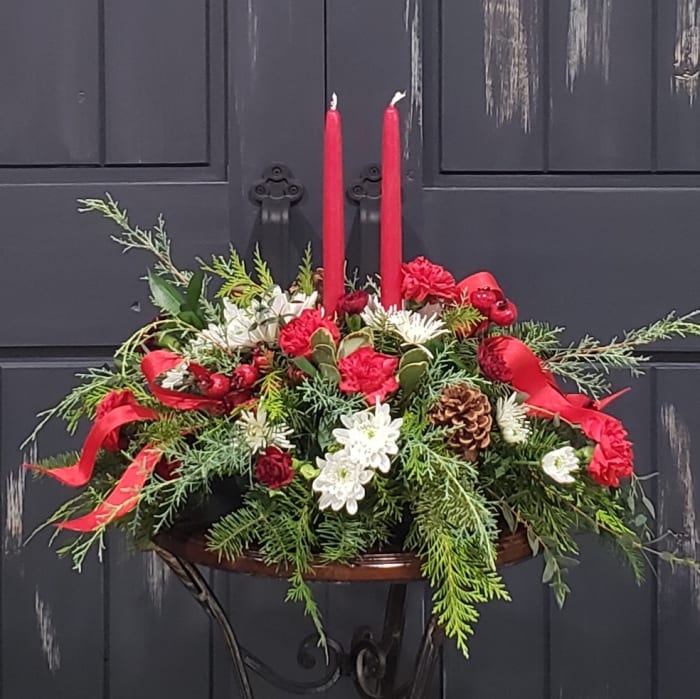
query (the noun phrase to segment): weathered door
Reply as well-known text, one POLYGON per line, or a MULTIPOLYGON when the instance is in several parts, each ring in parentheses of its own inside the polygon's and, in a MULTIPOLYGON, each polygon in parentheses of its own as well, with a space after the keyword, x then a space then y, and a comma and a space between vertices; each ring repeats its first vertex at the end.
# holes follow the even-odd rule
MULTIPOLYGON (((405 89, 405 196, 407 200, 407 256, 422 252, 461 275, 483 268, 492 270, 524 316, 541 317, 569 327, 572 338, 588 331, 604 338, 652 320, 671 309, 688 310, 700 306, 700 104, 698 92, 700 5, 696 0, 399 0, 393 2, 328 2, 328 84, 343 97, 349 173, 376 157, 380 136, 375 117, 395 89, 405 89)), ((582 541, 585 561, 572 575, 573 594, 561 613, 539 582, 542 565, 538 560, 506 571, 515 602, 485 610, 468 662, 449 649, 444 656, 442 695, 445 699, 513 697, 519 699, 673 699, 696 696, 700 673, 696 659, 700 646, 700 578, 686 571, 673 571, 662 565, 639 590, 620 562, 593 542, 582 541)), ((635 441, 638 471, 660 471, 656 486, 660 532, 678 531, 689 555, 698 556, 697 442, 700 438, 700 342, 673 342, 653 351, 652 370, 613 409, 628 422, 635 441)))
MULTIPOLYGON (((80 699, 225 698, 237 693, 217 632, 153 557, 129 554, 122 541, 111 540, 102 565, 92 560, 80 577, 45 547, 46 533, 22 550, 21 542, 62 496, 59 488, 24 477, 17 446, 34 422, 34 413, 60 398, 82 368, 104 362, 126 333, 149 318, 146 289, 137 280, 147 260, 118 254, 106 224, 75 213, 75 199, 111 191, 142 225, 164 211, 180 262, 222 248, 231 240, 246 250, 257 231, 247 188, 273 160, 286 163, 307 188, 306 198, 292 212, 295 238, 318 234, 319 220, 322 107, 330 90, 339 92, 345 127, 346 176, 350 179, 379 156, 381 110, 396 89, 405 89, 406 255, 423 252, 461 274, 489 267, 526 315, 604 336, 651 319, 669 309, 699 306, 700 114, 697 93, 699 24, 697 0, 314 0, 148 0, 63 0, 5 0, 0 7, 0 282, 4 310, 0 333, 0 416, 3 552, 0 562, 0 699, 73 696, 80 699)), ((573 575, 574 596, 560 613, 540 585, 541 563, 536 561, 506 571, 515 602, 485 611, 469 662, 447 649, 436 698, 677 699, 694 696, 700 677, 700 578, 664 569, 640 590, 612 557, 585 541, 586 562, 573 575)), ((684 533, 688 554, 698 551, 692 444, 699 439, 700 344, 677 343, 655 352, 653 370, 616 409, 632 426, 640 471, 658 469, 659 528, 684 533)), ((283 672, 303 679, 295 663, 296 646, 311 627, 296 608, 283 604, 284 583, 218 576, 213 582, 228 604, 244 644, 283 672)), ((379 622, 383 588, 338 586, 318 589, 330 633, 344 642, 356 623, 379 622)), ((420 586, 411 596, 409 644, 415 644, 424 609, 420 586)), ((70 445, 57 426, 38 441, 39 455, 70 445)), ((285 694, 258 683, 260 696, 277 699, 285 694)), ((328 696, 352 697, 349 686, 339 685, 328 696)))

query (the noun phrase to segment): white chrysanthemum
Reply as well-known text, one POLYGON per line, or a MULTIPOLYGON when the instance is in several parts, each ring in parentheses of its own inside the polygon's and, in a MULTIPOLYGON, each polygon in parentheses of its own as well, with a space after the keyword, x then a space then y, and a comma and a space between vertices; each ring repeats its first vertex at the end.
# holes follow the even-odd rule
POLYGON ((222 325, 212 324, 205 330, 201 331, 193 343, 195 350, 211 345, 227 348, 232 350, 253 348, 260 343, 273 346, 277 343, 280 326, 298 316, 305 310, 316 306, 317 292, 308 295, 298 292, 290 296, 278 287, 274 287, 267 296, 255 299, 248 308, 242 308, 229 300, 224 298, 224 321, 222 325))
POLYGON ((274 424, 269 421, 266 413, 263 409, 256 412, 243 410, 238 423, 241 428, 245 442, 254 454, 260 453, 271 446, 284 450, 290 450, 294 447, 287 438, 293 432, 285 423, 281 422, 274 424))
POLYGON ((375 409, 364 410, 348 415, 340 416, 344 427, 333 430, 333 436, 340 444, 344 446, 350 458, 362 466, 377 469, 384 473, 388 473, 390 466, 390 456, 398 453, 398 441, 403 420, 399 418, 391 420, 389 404, 382 404, 377 400, 375 409))
POLYGON ((389 312, 388 319, 388 325, 408 344, 421 345, 448 332, 446 327, 442 320, 435 315, 425 316, 413 311, 407 310, 389 312))
POLYGON ((350 516, 356 514, 358 507, 358 501, 364 498, 365 494, 364 485, 372 479, 374 471, 364 467, 351 458, 346 449, 337 452, 326 454, 325 458, 317 457, 317 464, 321 471, 319 475, 314 479, 312 486, 314 491, 321 493, 319 500, 319 508, 323 510, 329 507, 336 511, 344 507, 350 516))
POLYGON ((572 446, 567 446, 548 452, 542 459, 541 464, 544 472, 555 481, 562 484, 575 482, 575 477, 570 474, 579 470, 579 461, 572 446))
POLYGON ((496 420, 503 438, 505 442, 512 444, 519 444, 524 443, 528 440, 530 433, 530 427, 527 421, 527 409, 525 405, 517 402, 517 394, 513 393, 507 399, 503 398, 498 399, 496 405, 496 420))
POLYGON ((166 389, 175 390, 182 389, 189 381, 188 361, 182 361, 173 368, 164 373, 161 382, 161 386, 166 389))

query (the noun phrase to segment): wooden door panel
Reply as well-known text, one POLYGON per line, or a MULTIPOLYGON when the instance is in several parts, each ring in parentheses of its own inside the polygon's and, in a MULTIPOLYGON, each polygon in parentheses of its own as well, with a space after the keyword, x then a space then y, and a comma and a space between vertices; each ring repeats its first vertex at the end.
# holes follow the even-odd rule
MULTIPOLYGON (((104 10, 105 56, 106 163, 113 164, 209 163, 209 122, 210 71, 216 72, 211 88, 218 93, 222 90, 221 72, 215 69, 222 67, 223 17, 221 2, 213 2, 210 18, 208 1, 200 0, 179 4, 174 13, 172 1, 162 0, 144 3, 137 0, 107 0, 104 10), (209 65, 210 50, 219 60, 209 65)), ((214 100, 214 109, 223 109, 223 101, 214 100)))
POLYGON ((86 563, 81 576, 72 570, 70 561, 58 558, 48 547, 49 531, 43 531, 25 548, 24 541, 66 498, 68 491, 57 483, 37 479, 21 467, 24 461, 77 447, 80 440, 67 438, 60 424, 50 425, 35 447, 20 453, 19 446, 34 427, 36 413, 59 400, 75 383, 74 372, 85 369, 88 364, 69 359, 35 360, 26 357, 24 361, 0 361, 0 431, 2 435, 0 474, 3 490, 2 505, 3 555, 0 559, 0 665, 2 672, 0 691, 2 698, 67 696, 102 697, 105 622, 104 589, 108 582, 103 569, 93 555, 86 563))
POLYGON ((548 679, 548 635, 547 631, 548 611, 548 591, 541 585, 542 567, 541 560, 532 560, 503 570, 503 576, 513 601, 492 603, 482 609, 475 635, 470 642, 470 658, 466 660, 451 642, 447 643, 444 653, 443 682, 443 699, 461 699, 466 696, 481 699, 498 699, 506 696, 521 699, 539 699, 546 695, 548 679))
POLYGON ((649 171, 652 167, 652 112, 653 74, 649 67, 653 44, 652 30, 653 24, 652 3, 635 0, 569 0, 550 3, 548 42, 550 106, 548 145, 550 171, 649 171))
MULTIPOLYGON (((700 239, 694 230, 700 213, 700 195, 696 190, 651 188, 638 189, 579 188, 429 189, 424 196, 425 249, 435 260, 450 267, 458 277, 482 268, 492 270, 518 305, 522 318, 539 318, 568 327, 572 338, 589 332, 604 339, 649 322, 673 308, 687 312, 697 307, 700 294, 697 259, 700 255, 700 239)), ((698 338, 664 343, 664 349, 698 349, 698 338)))
POLYGON ((69 165, 98 163, 100 158, 99 24, 97 3, 90 0, 67 0, 57 3, 44 0, 4 0, 0 7, 0 93, 2 97, 0 112, 0 165, 69 165))
MULTIPOLYGON (((698 487, 698 445, 700 441, 700 420, 698 416, 698 397, 700 389, 700 370, 697 364, 660 365, 655 372, 655 387, 657 399, 654 414, 656 425, 656 466, 660 473, 658 486, 659 508, 659 535, 671 530, 681 535, 679 541, 683 552, 697 560, 700 555, 700 530, 698 513, 700 509, 700 491, 698 487)), ((700 668, 697 662, 697 649, 700 643, 700 574, 689 569, 672 569, 659 563, 658 593, 656 606, 658 642, 657 659, 658 697, 683 697, 700 682, 700 668)))
MULTIPOLYGON (((440 86, 441 168, 445 171, 539 171, 544 169, 544 121, 542 65, 543 4, 541 0, 526 2, 443 0, 440 15, 434 19, 439 22, 441 42, 439 59, 441 63, 440 86)), ((438 60, 438 55, 432 55, 428 60, 438 60)))

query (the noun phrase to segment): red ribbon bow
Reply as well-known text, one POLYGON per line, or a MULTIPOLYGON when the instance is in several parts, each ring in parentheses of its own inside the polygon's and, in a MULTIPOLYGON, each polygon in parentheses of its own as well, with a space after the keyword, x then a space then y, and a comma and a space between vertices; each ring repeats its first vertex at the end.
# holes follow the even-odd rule
POLYGON ((614 394, 601 401, 595 402, 582 394, 564 394, 558 386, 551 373, 544 368, 541 361, 526 344, 511 336, 497 336, 484 339, 479 348, 479 363, 483 372, 488 378, 509 383, 518 391, 527 395, 525 402, 530 408, 532 414, 542 417, 559 417, 570 424, 577 426, 596 444, 589 470, 595 480, 604 486, 619 486, 620 479, 631 475, 633 471, 633 454, 626 430, 618 419, 601 411, 611 402, 627 390, 614 394))

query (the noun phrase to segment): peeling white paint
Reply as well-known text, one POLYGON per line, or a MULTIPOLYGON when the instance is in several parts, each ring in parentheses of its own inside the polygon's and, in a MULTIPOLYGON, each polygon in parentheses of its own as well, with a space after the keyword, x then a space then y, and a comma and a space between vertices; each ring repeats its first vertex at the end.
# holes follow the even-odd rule
POLYGON ((149 597, 155 608, 160 613, 162 609, 163 601, 170 577, 170 571, 157 554, 152 551, 144 553, 145 561, 145 581, 149 597))
POLYGON ((484 76, 486 107, 487 113, 495 119, 498 126, 518 120, 525 134, 530 132, 537 106, 540 85, 539 74, 539 38, 537 23, 539 3, 534 0, 483 0, 484 38, 484 76))
POLYGON ((48 603, 41 599, 37 588, 35 591, 35 610, 37 625, 44 655, 49 669, 52 673, 56 673, 60 669, 61 661, 60 648, 56 636, 56 630, 53 621, 52 613, 48 603))
POLYGON ((601 74, 605 82, 609 82, 610 72, 611 34, 612 0, 570 0, 567 42, 567 85, 570 91, 574 91, 577 78, 588 68, 593 68, 601 74))
MULTIPOLYGON (((675 406, 671 404, 664 404, 661 409, 661 420, 669 442, 670 448, 677 465, 678 483, 678 488, 682 498, 682 515, 683 533, 688 537, 683 545, 684 553, 687 557, 697 558, 700 553, 700 536, 695 509, 695 494, 694 481, 691 464, 691 441, 688 427, 680 416, 675 406)), ((691 591, 696 608, 700 613, 700 573, 692 569, 688 569, 690 579, 691 591)))
POLYGON ((258 38, 258 17, 254 8, 254 0, 248 0, 247 4, 248 38, 248 43, 250 52, 251 68, 252 73, 255 74, 256 67, 258 56, 258 49, 259 45, 258 38))
POLYGON ((698 94, 698 79, 700 67, 700 3, 696 0, 676 0, 676 22, 673 73, 671 84, 672 90, 678 94, 685 94, 692 106, 698 94))
MULTIPOLYGON (((9 473, 6 480, 4 497, 5 509, 5 519, 3 537, 3 550, 6 555, 16 554, 20 552, 23 544, 24 534, 24 524, 23 520, 26 483, 26 470, 21 463, 15 471, 9 473)), ((35 439, 23 455, 22 463, 35 463, 38 459, 38 447, 35 439)))
POLYGON ((408 113, 406 117, 406 124, 403 156, 406 161, 410 158, 410 149, 414 127, 418 128, 420 134, 422 130, 422 108, 423 104, 422 77, 422 53, 420 29, 420 0, 406 0, 404 16, 404 23, 406 31, 410 38, 410 64, 411 72, 410 76, 409 105, 408 113))

